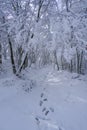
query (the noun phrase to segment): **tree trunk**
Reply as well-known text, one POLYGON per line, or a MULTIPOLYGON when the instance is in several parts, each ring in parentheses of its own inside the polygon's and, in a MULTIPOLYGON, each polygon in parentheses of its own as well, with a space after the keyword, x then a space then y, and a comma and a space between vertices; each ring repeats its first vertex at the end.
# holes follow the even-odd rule
POLYGON ((16 74, 16 70, 14 58, 13 53, 12 43, 11 42, 9 34, 8 36, 8 40, 10 48, 10 56, 12 65, 13 73, 16 74))
POLYGON ((57 70, 59 70, 59 64, 58 63, 56 50, 54 52, 55 62, 56 66, 57 64, 57 70))
POLYGON ((80 75, 82 72, 82 68, 83 56, 83 50, 81 53, 80 62, 80 66, 79 64, 80 70, 80 75))
POLYGON ((71 60, 70 66, 70 70, 72 73, 73 69, 73 60, 71 60))
POLYGON ((0 64, 2 64, 2 47, 0 43, 0 64))
POLYGON ((28 65, 28 55, 27 53, 24 61, 23 69, 25 69, 28 65))
POLYGON ((68 13, 69 11, 69 0, 66 0, 66 9, 68 13))
POLYGON ((64 70, 64 66, 63 59, 63 55, 61 55, 61 64, 62 70, 64 70))
POLYGON ((80 73, 79 64, 80 66, 80 55, 78 51, 78 49, 76 49, 77 53, 77 73, 80 73))
POLYGON ((17 52, 18 62, 18 68, 19 68, 22 62, 22 58, 24 51, 23 52, 22 46, 21 46, 17 48, 17 52))
POLYGON ((21 64, 17 73, 17 76, 22 70, 23 69, 24 69, 27 64, 25 65, 27 59, 28 61, 28 53, 26 53, 23 61, 21 64))

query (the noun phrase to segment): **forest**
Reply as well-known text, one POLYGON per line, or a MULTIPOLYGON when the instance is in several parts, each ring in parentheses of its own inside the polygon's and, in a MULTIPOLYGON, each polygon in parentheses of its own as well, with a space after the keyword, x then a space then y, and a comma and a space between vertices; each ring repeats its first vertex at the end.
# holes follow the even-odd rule
POLYGON ((9 1, 4 0, 0 0, 0 69, 4 63, 4 61, 6 65, 8 61, 11 62, 12 69, 14 74, 19 75, 23 69, 24 70, 26 67, 30 67, 33 65, 37 67, 41 67, 45 65, 50 65, 54 66, 57 70, 66 70, 71 72, 75 72, 81 74, 85 74, 87 71, 87 32, 87 4, 86 0, 7 0, 9 1))
POLYGON ((86 123, 87 119, 87 56, 87 0, 0 0, 0 130, 64 130, 87 130, 87 125, 86 123))

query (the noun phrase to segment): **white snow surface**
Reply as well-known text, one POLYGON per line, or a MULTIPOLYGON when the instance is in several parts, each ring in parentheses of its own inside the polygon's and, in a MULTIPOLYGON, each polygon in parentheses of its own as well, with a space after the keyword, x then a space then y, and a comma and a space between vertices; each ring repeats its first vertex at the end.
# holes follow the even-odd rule
POLYGON ((0 75, 0 130, 87 130, 87 75, 83 76, 74 73, 72 74, 68 73, 70 72, 59 71, 53 70, 52 67, 45 67, 40 69, 32 68, 26 71, 27 73, 21 78, 19 78, 13 75, 8 74, 3 76, 3 74, 0 75))

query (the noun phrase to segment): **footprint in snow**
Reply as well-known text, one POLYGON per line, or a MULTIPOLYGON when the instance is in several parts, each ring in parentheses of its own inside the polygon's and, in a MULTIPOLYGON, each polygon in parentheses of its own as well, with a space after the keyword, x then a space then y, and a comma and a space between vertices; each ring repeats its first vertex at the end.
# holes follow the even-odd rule
POLYGON ((52 130, 65 130, 63 127, 58 125, 59 124, 55 122, 50 119, 45 118, 38 116, 36 116, 35 119, 39 129, 42 130, 44 128, 46 128, 52 130))
POLYGON ((41 99, 39 103, 40 107, 44 107, 42 109, 42 111, 46 117, 50 112, 54 112, 54 109, 51 107, 48 108, 44 106, 44 103, 48 101, 48 99, 46 98, 44 93, 41 93, 40 98, 41 96, 41 99))
POLYGON ((40 97, 42 98, 44 96, 44 92, 43 94, 42 92, 40 97))

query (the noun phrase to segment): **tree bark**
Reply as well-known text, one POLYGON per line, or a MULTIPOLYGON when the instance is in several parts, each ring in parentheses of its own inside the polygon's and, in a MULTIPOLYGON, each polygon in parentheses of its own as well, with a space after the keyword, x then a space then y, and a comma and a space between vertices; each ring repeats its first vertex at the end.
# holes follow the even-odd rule
POLYGON ((80 63, 80 74, 82 74, 82 69, 83 57, 83 51, 81 52, 80 63))
POLYGON ((26 65, 25 64, 27 59, 28 53, 26 53, 23 61, 21 64, 17 73, 18 76, 20 72, 21 74, 22 69, 24 69, 26 65))
POLYGON ((54 54, 55 59, 55 63, 57 66, 57 70, 59 70, 59 63, 58 65, 57 53, 55 49, 54 54))
POLYGON ((0 42, 0 64, 2 64, 2 47, 0 42))
POLYGON ((8 36, 8 40, 10 48, 10 54, 11 62, 14 75, 15 73, 16 75, 16 68, 14 58, 12 45, 9 34, 8 36))

